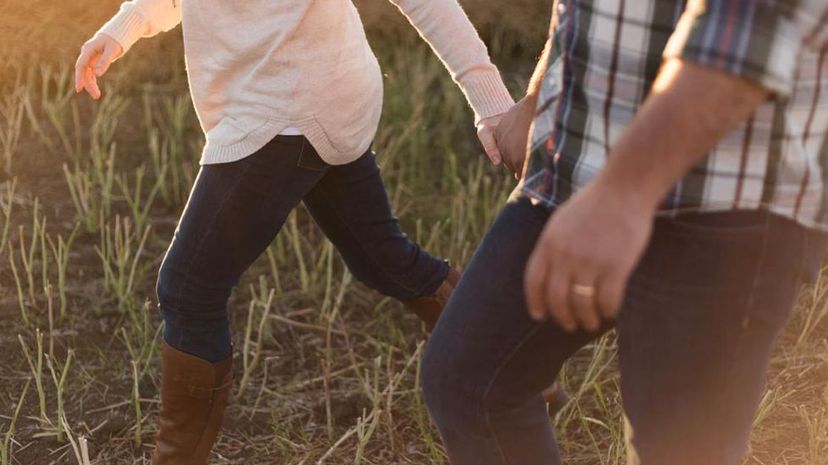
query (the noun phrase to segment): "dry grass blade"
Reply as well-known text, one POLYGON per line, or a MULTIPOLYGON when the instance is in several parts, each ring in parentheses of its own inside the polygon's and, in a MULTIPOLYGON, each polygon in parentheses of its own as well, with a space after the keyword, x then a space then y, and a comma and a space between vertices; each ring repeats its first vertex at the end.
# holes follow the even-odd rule
MULTIPOLYGON (((0 465, 134 465, 147 462, 145 443, 157 416, 159 381, 158 343, 162 330, 155 294, 156 274, 198 170, 204 138, 190 98, 179 31, 141 41, 100 80, 104 97, 96 102, 73 93, 71 68, 81 43, 120 6, 121 0, 88 1, 0 0, 0 5, 0 139, 0 350, 7 354, 0 366, 0 399, 9 414, 0 413, 0 465)), ((419 363, 425 336, 419 321, 395 302, 358 283, 306 210, 291 213, 282 231, 241 280, 228 305, 239 370, 239 386, 212 463, 224 465, 396 464, 443 465, 449 463, 419 393, 419 363)), ((384 73, 383 119, 373 145, 390 200, 404 230, 430 252, 465 266, 515 184, 509 174, 490 166, 477 141, 465 98, 427 46, 390 3, 361 0, 357 3, 384 73)), ((828 269, 819 282, 805 291, 771 361, 768 391, 758 410, 747 464, 824 465, 828 416, 828 269)), ((611 335, 577 353, 560 377, 573 402, 553 420, 563 455, 570 465, 625 464, 615 340, 611 335)), ((463 1, 515 95, 522 92, 546 35, 549 2, 538 0, 505 2, 463 1)))

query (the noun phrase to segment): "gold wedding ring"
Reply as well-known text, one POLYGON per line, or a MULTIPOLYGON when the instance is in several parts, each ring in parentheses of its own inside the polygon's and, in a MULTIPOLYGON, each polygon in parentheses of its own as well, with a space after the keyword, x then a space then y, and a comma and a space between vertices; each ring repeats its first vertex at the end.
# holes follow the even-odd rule
POLYGON ((578 284, 573 284, 571 288, 572 294, 580 297, 589 298, 593 298, 595 295, 595 287, 586 285, 578 284))

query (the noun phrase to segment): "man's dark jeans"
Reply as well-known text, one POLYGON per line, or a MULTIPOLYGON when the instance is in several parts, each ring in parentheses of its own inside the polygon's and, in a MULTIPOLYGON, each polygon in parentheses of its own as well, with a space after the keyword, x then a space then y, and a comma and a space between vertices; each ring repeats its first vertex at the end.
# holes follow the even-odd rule
POLYGON ((773 214, 758 212, 702 213, 656 220, 651 242, 630 280, 623 305, 616 322, 595 333, 566 333, 553 322, 536 323, 529 318, 524 299, 523 268, 550 213, 522 198, 506 206, 479 247, 429 341, 423 363, 422 381, 426 403, 443 439, 453 465, 549 465, 562 463, 540 392, 555 379, 563 363, 580 348, 613 327, 617 327, 623 404, 629 422, 631 463, 651 465, 737 465, 744 452, 754 414, 763 391, 767 367, 775 337, 787 320, 804 276, 817 268, 824 248, 823 236, 773 214))
POLYGON ((159 304, 165 323, 164 338, 172 347, 211 361, 222 360, 230 354, 230 335, 226 305, 232 290, 242 274, 273 240, 292 209, 302 201, 314 219, 339 252, 356 279, 386 295, 402 300, 407 300, 434 293, 448 273, 448 266, 442 261, 428 254, 403 234, 392 212, 374 155, 369 151, 353 163, 332 167, 323 161, 303 136, 278 136, 253 155, 236 162, 203 166, 196 180, 173 240, 160 269, 157 290, 159 304))

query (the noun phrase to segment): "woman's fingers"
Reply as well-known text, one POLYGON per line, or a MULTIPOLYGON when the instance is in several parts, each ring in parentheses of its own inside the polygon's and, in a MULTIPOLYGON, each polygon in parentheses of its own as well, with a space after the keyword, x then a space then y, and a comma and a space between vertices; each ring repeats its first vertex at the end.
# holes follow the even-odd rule
POLYGON ((494 136, 494 129, 487 125, 482 125, 478 131, 478 137, 486 153, 492 164, 496 166, 501 163, 502 157, 494 136))
POLYGON ((96 100, 101 97, 101 92, 98 85, 97 80, 97 76, 93 73, 93 67, 95 66, 99 56, 94 56, 90 61, 88 65, 84 70, 84 88, 91 97, 96 100))
POLYGON ((87 69, 89 69, 89 64, 93 57, 96 53, 89 44, 85 44, 81 49, 81 51, 75 65, 75 89, 76 93, 80 93, 86 86, 87 69))
POLYGON ((83 45, 79 56, 75 65, 75 92, 79 93, 84 90, 94 99, 99 99, 101 96, 101 92, 97 82, 97 78, 105 74, 111 65, 123 52, 122 47, 113 39, 103 35, 98 35, 83 45))

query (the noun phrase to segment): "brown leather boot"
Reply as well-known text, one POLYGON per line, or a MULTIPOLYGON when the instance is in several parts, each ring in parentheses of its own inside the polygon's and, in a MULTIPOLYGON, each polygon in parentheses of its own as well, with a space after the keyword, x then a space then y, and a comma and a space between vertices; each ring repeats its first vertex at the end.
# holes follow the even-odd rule
POLYGON ((159 417, 159 428, 156 437, 156 448, 151 461, 151 465, 206 465, 209 455, 218 435, 232 382, 232 357, 220 362, 213 363, 177 350, 162 342, 161 347, 162 360, 161 409, 159 417))
POLYGON ((405 307, 414 313, 426 324, 426 330, 430 333, 436 324, 438 319, 461 276, 460 272, 453 268, 449 268, 448 275, 433 295, 420 297, 404 302, 405 307))

